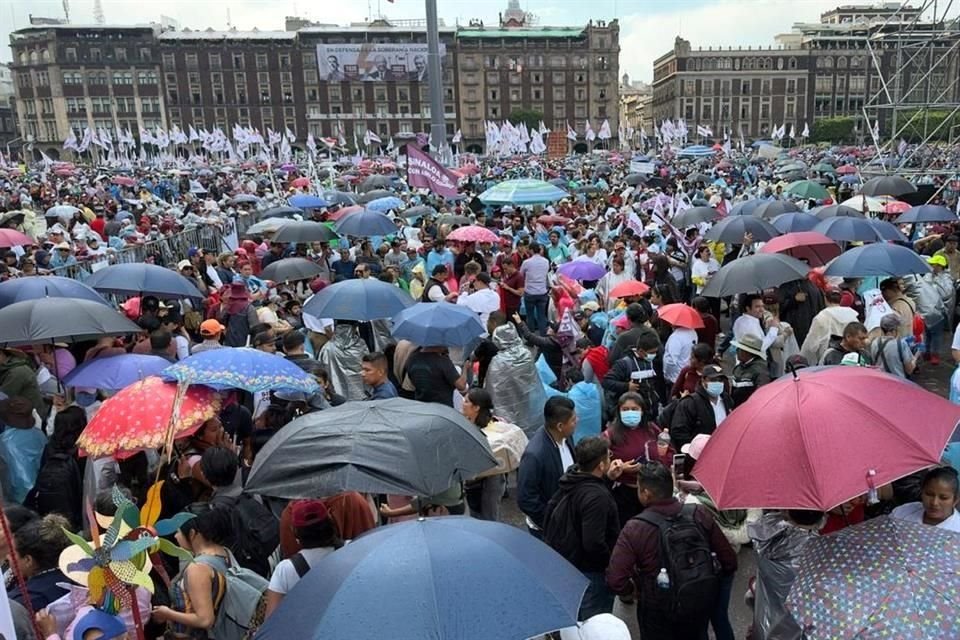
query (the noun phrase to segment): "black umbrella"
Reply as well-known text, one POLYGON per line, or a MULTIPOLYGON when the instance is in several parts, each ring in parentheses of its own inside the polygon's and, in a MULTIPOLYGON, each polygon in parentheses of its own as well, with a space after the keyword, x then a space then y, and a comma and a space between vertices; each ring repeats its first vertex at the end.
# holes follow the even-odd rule
POLYGON ((315 278, 323 271, 316 263, 308 259, 299 257, 292 257, 273 262, 263 269, 260 275, 261 279, 268 280, 277 283, 300 281, 315 278))
POLYGON ((838 242, 875 242, 884 240, 877 229, 866 219, 862 218, 838 216, 822 220, 813 230, 822 234, 838 242))
POLYGON ((382 175, 374 175, 367 178, 361 182, 357 190, 362 193, 368 192, 377 189, 382 189, 391 188, 394 184, 393 178, 382 175))
POLYGON ((284 225, 276 231, 272 239, 273 242, 284 243, 290 243, 327 242, 338 237, 336 233, 323 223, 308 221, 294 221, 284 225))
POLYGON ((578 193, 589 194, 594 194, 599 192, 599 189, 595 185, 589 184, 582 186, 578 187, 574 190, 578 193))
POLYGON ((432 496, 494 467, 497 463, 482 432, 458 412, 444 405, 394 398, 367 402, 353 402, 298 418, 276 433, 258 454, 245 488, 254 493, 290 499, 329 496, 349 490, 370 493, 432 496))
POLYGON ((701 173, 693 173, 695 174, 688 175, 686 179, 687 182, 695 183, 697 182, 706 183, 710 183, 713 179, 709 176, 705 174, 701 173))
POLYGON ((467 225, 471 224, 471 220, 468 217, 459 215, 452 215, 451 214, 440 216, 437 220, 437 224, 441 226, 444 225, 467 225))
POLYGON ((864 183, 860 190, 860 194, 870 196, 875 196, 886 195, 894 197, 916 192, 917 190, 915 186, 906 180, 897 176, 883 176, 870 179, 864 183))
POLYGON ((805 278, 810 269, 805 263, 797 259, 783 254, 773 253, 760 253, 738 258, 724 266, 709 280, 701 295, 709 297, 723 297, 752 292, 758 292, 768 288, 775 287, 787 282, 805 278))
POLYGON ((741 215, 743 216, 729 216, 716 224, 705 234, 706 239, 731 244, 741 244, 746 233, 752 234, 754 241, 763 242, 780 235, 779 231, 767 221, 755 216, 741 215))
POLYGON ((958 222, 957 214, 945 206, 939 205, 926 204, 912 207, 899 216, 896 220, 897 224, 906 223, 951 222, 958 222))
POLYGON ((634 186, 645 184, 647 180, 647 176, 639 173, 632 173, 625 176, 624 181, 627 185, 634 186))
POLYGON ((775 200, 762 203, 753 210, 753 215, 767 219, 771 219, 784 213, 795 212, 800 210, 793 202, 782 200, 775 200))
POLYGON ((401 215, 406 218, 412 218, 424 216, 437 216, 437 210, 431 206, 425 205, 419 205, 417 206, 411 207, 401 212, 401 215))
POLYGON ((729 216, 739 216, 754 215, 756 210, 761 204, 765 204, 765 201, 755 199, 748 200, 739 202, 733 206, 729 213, 729 216))
POLYGON ((833 217, 843 217, 864 218, 863 213, 847 205, 842 205, 837 204, 819 207, 811 211, 814 215, 822 220, 833 217))
POLYGON ((285 205, 281 206, 273 207, 266 210, 261 214, 261 218, 263 219, 275 217, 291 217, 295 215, 302 215, 305 211, 299 208, 285 205))
POLYGON ((704 222, 712 221, 718 218, 720 214, 716 209, 708 206, 699 206, 684 210, 676 214, 671 221, 674 226, 681 229, 697 225, 704 222))
POLYGON ((382 189, 377 189, 373 190, 370 190, 356 197, 356 202, 359 204, 366 204, 375 200, 386 197, 394 197, 397 195, 390 191, 382 189))
POLYGON ((142 329, 116 310, 104 304, 88 300, 72 298, 42 298, 13 303, 0 310, 0 345, 10 347, 57 342, 79 342, 97 339, 104 336, 116 336, 140 333, 142 329))
POLYGON ((328 202, 343 205, 351 205, 356 204, 355 194, 342 191, 328 191, 322 193, 321 197, 328 202))

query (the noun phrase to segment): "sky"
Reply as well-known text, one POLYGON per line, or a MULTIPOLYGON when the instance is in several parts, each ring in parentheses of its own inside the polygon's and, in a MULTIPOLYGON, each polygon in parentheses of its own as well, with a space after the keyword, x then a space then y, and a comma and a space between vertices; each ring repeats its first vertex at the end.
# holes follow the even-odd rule
MULTIPOLYGON (((610 20, 616 17, 620 22, 620 70, 635 80, 652 81, 652 61, 671 50, 676 36, 686 38, 694 46, 765 46, 773 44, 776 34, 788 32, 793 22, 817 22, 822 12, 842 4, 851 4, 850 0, 591 0, 521 0, 521 7, 537 16, 542 26, 563 26, 582 25, 591 20, 610 20)), ((239 29, 282 30, 284 15, 300 16, 327 23, 346 24, 382 14, 388 18, 421 19, 425 17, 424 0, 353 0, 155 0, 149 1, 101 0, 106 24, 136 24, 158 21, 161 15, 167 16, 192 29, 226 29, 229 23, 239 29)), ((93 24, 93 0, 1 0, 0 5, 0 61, 10 61, 11 55, 8 44, 10 31, 29 25, 29 15, 60 18, 64 16, 63 2, 69 2, 72 23, 93 24)), ((498 13, 506 8, 507 0, 437 0, 440 18, 450 25, 476 18, 488 25, 496 24, 498 13)))

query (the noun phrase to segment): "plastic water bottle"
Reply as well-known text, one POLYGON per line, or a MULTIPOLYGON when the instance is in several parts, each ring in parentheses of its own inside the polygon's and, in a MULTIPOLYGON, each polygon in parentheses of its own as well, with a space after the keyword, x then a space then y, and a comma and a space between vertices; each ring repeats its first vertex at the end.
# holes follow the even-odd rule
POLYGON ((670 588, 670 579, 666 569, 662 567, 656 579, 657 588, 666 590, 670 588))

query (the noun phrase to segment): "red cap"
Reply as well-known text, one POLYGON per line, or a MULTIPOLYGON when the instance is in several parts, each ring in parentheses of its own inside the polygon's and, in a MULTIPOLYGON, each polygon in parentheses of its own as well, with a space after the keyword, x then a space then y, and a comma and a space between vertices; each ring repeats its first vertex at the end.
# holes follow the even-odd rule
POLYGON ((307 500, 299 500, 293 503, 291 507, 291 522, 294 527, 305 527, 320 523, 328 519, 329 515, 328 509, 322 500, 318 499, 309 499, 307 500))

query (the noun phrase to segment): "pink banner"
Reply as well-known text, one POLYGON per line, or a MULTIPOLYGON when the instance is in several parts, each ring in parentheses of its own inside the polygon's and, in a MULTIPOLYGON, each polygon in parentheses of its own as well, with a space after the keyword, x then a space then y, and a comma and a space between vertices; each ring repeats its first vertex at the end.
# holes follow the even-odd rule
POLYGON ((407 182, 412 187, 427 188, 439 195, 446 197, 453 197, 457 195, 457 179, 456 175, 425 153, 411 144, 406 144, 407 158, 407 182))

